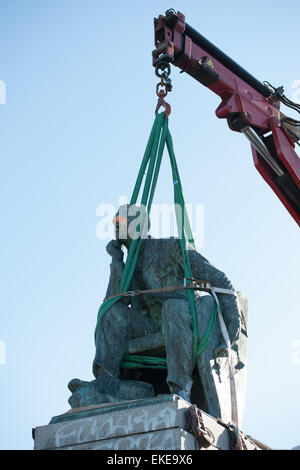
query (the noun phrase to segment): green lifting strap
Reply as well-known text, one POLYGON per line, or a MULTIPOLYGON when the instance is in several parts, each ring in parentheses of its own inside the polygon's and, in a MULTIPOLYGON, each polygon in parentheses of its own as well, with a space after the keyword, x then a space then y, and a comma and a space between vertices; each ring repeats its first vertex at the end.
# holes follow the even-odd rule
MULTIPOLYGON (((146 172, 145 182, 141 198, 141 204, 146 208, 146 212, 150 215, 151 208, 161 164, 163 152, 166 144, 168 150, 172 172, 174 192, 174 198, 177 226, 184 266, 184 272, 185 278, 193 278, 192 274, 189 256, 188 255, 188 245, 195 250, 195 246, 185 204, 180 177, 175 156, 172 139, 168 126, 168 118, 165 118, 164 113, 161 113, 156 116, 145 151, 138 175, 131 198, 130 204, 136 204, 141 188, 145 173, 146 172)), ((193 344, 193 360, 195 365, 198 356, 208 347, 216 319, 216 314, 217 310, 215 305, 209 320, 207 328, 199 343, 198 336, 198 327, 197 314, 194 293, 193 289, 187 289, 187 297, 192 318, 193 344)), ((119 288, 119 293, 123 293, 129 290, 130 283, 135 269, 141 243, 141 238, 131 240, 131 241, 119 288)), ((166 368, 166 359, 157 357, 130 355, 125 355, 120 367, 133 368, 166 368)), ((121 298, 118 296, 104 301, 100 307, 98 313, 95 331, 95 340, 102 316, 110 309, 112 305, 121 298)))

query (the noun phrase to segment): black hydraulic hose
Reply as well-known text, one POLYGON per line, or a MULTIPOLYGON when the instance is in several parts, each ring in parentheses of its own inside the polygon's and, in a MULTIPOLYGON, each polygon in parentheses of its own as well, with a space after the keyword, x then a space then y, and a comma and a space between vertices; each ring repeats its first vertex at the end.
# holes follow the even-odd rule
POLYGON ((223 65, 247 83, 253 88, 266 98, 270 96, 272 92, 269 87, 265 85, 249 73, 218 48, 190 26, 187 24, 185 24, 185 29, 184 34, 192 39, 195 44, 202 48, 208 53, 210 54, 223 65))

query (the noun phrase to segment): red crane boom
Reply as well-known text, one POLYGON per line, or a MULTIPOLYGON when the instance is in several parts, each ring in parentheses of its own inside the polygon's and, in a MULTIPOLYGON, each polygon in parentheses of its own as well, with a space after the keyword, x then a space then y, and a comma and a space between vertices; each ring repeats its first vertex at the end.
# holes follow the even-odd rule
POLYGON ((298 224, 300 226, 300 160, 295 150, 295 144, 299 145, 300 135, 300 122, 286 116, 279 111, 281 102, 300 113, 300 106, 289 100, 284 94, 283 87, 275 88, 267 82, 259 81, 186 23, 184 15, 173 10, 168 10, 165 15, 154 19, 155 33, 155 49, 152 54, 157 74, 161 69, 162 73, 169 68, 170 62, 220 96, 221 102, 216 111, 217 118, 226 118, 230 129, 234 131, 242 132, 250 142, 255 166, 261 175, 273 190, 298 224))

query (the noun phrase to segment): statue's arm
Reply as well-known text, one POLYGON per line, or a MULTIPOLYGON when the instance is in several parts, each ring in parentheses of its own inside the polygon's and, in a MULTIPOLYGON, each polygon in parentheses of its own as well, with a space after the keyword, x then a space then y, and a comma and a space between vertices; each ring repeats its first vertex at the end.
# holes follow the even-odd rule
MULTIPOLYGON (((191 264, 191 270, 194 278, 210 282, 212 285, 230 290, 235 290, 231 282, 228 278, 225 273, 218 269, 205 258, 195 250, 189 250, 189 256, 191 264)), ((241 326, 241 321, 236 297, 234 295, 226 294, 217 294, 220 302, 221 309, 231 342, 234 342, 239 337, 241 326)))
MULTIPOLYGON (((107 246, 106 249, 108 253, 112 258, 110 266, 110 275, 107 289, 104 301, 111 296, 115 295, 119 293, 119 289, 120 283, 124 269, 123 255, 124 255, 120 245, 117 240, 111 240, 107 246)), ((129 297, 124 297, 119 300, 123 303, 129 304, 130 300, 129 297)))

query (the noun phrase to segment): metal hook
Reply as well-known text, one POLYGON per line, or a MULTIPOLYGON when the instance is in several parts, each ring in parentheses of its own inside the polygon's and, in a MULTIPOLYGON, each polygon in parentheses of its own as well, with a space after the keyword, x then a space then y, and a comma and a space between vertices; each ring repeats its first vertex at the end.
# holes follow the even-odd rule
POLYGON ((164 83, 165 89, 166 90, 161 89, 160 91, 159 88, 161 85, 161 83, 158 83, 156 87, 156 93, 158 97, 158 100, 155 112, 156 116, 157 114, 159 109, 162 105, 165 109, 165 113, 164 114, 166 119, 170 114, 171 112, 171 107, 164 99, 167 94, 166 86, 164 83))

